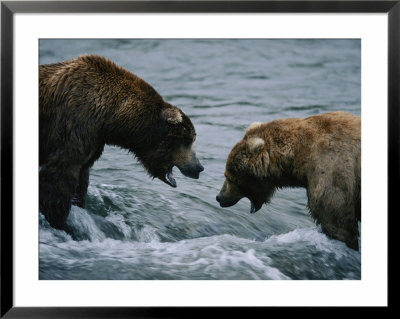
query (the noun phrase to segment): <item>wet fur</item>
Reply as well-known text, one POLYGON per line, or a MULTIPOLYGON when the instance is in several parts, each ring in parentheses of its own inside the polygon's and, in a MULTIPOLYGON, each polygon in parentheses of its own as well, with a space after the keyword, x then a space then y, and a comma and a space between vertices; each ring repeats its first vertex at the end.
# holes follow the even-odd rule
POLYGON ((235 184, 236 193, 232 195, 221 190, 220 197, 228 201, 240 197, 248 197, 260 207, 271 199, 276 189, 284 187, 303 187, 307 189, 308 205, 311 215, 317 223, 321 225, 324 232, 332 237, 345 242, 349 247, 358 250, 358 221, 361 221, 361 118, 345 112, 333 112, 302 119, 298 118, 282 119, 266 123, 250 126, 242 140, 233 148, 228 157, 225 174, 227 178, 225 183, 235 184), (258 139, 262 139, 265 144, 260 143, 258 139), (239 197, 237 193, 238 188, 241 192, 239 197))
POLYGON ((138 158, 147 170, 150 176, 162 178, 170 166, 182 156, 182 145, 189 145, 188 152, 195 138, 195 130, 190 120, 180 109, 165 102, 159 94, 146 82, 132 73, 118 66, 110 60, 94 55, 86 55, 60 63, 40 65, 39 74, 39 160, 40 169, 39 176, 39 199, 40 209, 53 227, 65 229, 65 222, 71 207, 71 203, 84 207, 89 178, 89 169, 102 154, 105 144, 116 145, 129 150, 138 158), (168 114, 173 114, 173 119, 168 118, 168 114))

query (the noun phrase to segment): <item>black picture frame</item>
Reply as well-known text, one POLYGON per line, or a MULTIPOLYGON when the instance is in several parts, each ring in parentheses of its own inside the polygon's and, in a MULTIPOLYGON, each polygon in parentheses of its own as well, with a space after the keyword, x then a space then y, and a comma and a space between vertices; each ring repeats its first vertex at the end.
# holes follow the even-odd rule
MULTIPOLYGON (((388 220, 392 221, 393 215, 400 210, 398 202, 399 172, 400 112, 400 0, 392 1, 345 1, 340 1, 14 1, 1 1, 1 221, 1 317, 10 318, 72 318, 168 318, 204 316, 210 313, 216 316, 225 316, 227 310, 223 307, 214 308, 204 307, 195 309, 190 307, 124 307, 120 308, 104 307, 30 307, 14 307, 13 297, 13 155, 13 18, 15 13, 119 13, 123 12, 150 13, 206 13, 239 12, 254 13, 258 12, 275 13, 388 13, 388 19, 388 213, 388 220)), ((310 310, 305 307, 285 308, 297 316, 310 310)), ((236 315, 249 315, 249 308, 239 308, 234 310, 236 315)), ((388 246, 390 251, 390 237, 394 223, 388 222, 388 246)), ((387 310, 392 306, 392 295, 388 294, 388 306, 380 309, 387 310)), ((263 307, 256 307, 256 311, 270 312, 263 307)), ((392 281, 388 280, 388 288, 392 281)), ((389 264, 391 259, 388 253, 389 264)))

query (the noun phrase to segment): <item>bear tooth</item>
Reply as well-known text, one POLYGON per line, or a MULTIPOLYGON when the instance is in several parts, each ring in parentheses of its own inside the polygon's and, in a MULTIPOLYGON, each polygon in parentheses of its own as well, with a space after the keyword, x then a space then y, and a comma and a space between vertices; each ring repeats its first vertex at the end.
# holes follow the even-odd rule
POLYGON ((176 187, 177 185, 172 173, 172 170, 168 172, 167 173, 166 177, 172 187, 176 187))
POLYGON ((251 214, 255 213, 256 209, 255 211, 255 206, 253 202, 251 200, 251 207, 250 212, 251 214))

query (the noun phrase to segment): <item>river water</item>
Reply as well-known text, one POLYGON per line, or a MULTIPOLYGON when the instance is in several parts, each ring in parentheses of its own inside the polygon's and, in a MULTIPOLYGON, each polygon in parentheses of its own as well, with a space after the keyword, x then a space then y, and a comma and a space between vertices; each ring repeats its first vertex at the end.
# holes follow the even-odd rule
POLYGON ((267 121, 284 117, 304 117, 328 111, 344 110, 357 115, 361 114, 361 44, 360 40, 300 39, 182 39, 50 40, 42 39, 39 46, 40 63, 53 63, 87 53, 103 55, 147 81, 170 103, 179 107, 191 118, 197 133, 195 150, 205 169, 198 181, 185 177, 175 167, 174 172, 178 186, 175 190, 157 179, 152 180, 133 156, 123 149, 106 146, 102 156, 91 169, 86 208, 72 207, 68 222, 74 236, 52 228, 39 212, 39 279, 127 279, 204 280, 279 279, 309 280, 316 279, 361 279, 361 254, 324 235, 309 216, 305 189, 284 189, 277 192, 269 205, 250 215, 250 202, 245 198, 231 208, 220 208, 215 198, 224 180, 223 176, 226 158, 233 145, 241 139, 247 126, 255 121, 267 121))

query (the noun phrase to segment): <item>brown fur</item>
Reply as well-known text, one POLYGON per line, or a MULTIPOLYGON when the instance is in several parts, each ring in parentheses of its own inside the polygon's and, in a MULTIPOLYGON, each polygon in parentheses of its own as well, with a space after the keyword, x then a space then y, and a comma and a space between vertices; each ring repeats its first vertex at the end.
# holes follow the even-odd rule
POLYGON ((282 119, 250 126, 242 140, 233 147, 227 159, 225 175, 226 180, 217 198, 221 205, 225 207, 233 205, 243 197, 248 197, 254 207, 253 211, 260 209, 263 203, 269 203, 276 189, 283 187, 306 187, 308 197, 308 207, 313 218, 322 226, 322 230, 327 234, 346 243, 351 248, 358 249, 358 228, 357 221, 361 221, 361 118, 345 112, 333 112, 302 119, 298 118, 282 119))
POLYGON ((175 187, 166 177, 174 165, 178 166, 184 175, 196 178, 203 169, 191 147, 196 135, 192 122, 180 109, 165 102, 159 94, 146 82, 132 73, 118 66, 111 61, 97 55, 85 55, 74 59, 54 64, 40 65, 39 74, 39 127, 40 203, 40 208, 52 226, 65 229, 65 222, 72 202, 83 208, 89 180, 89 169, 101 155, 105 144, 116 145, 129 150, 139 159, 152 177, 156 177, 175 187))

